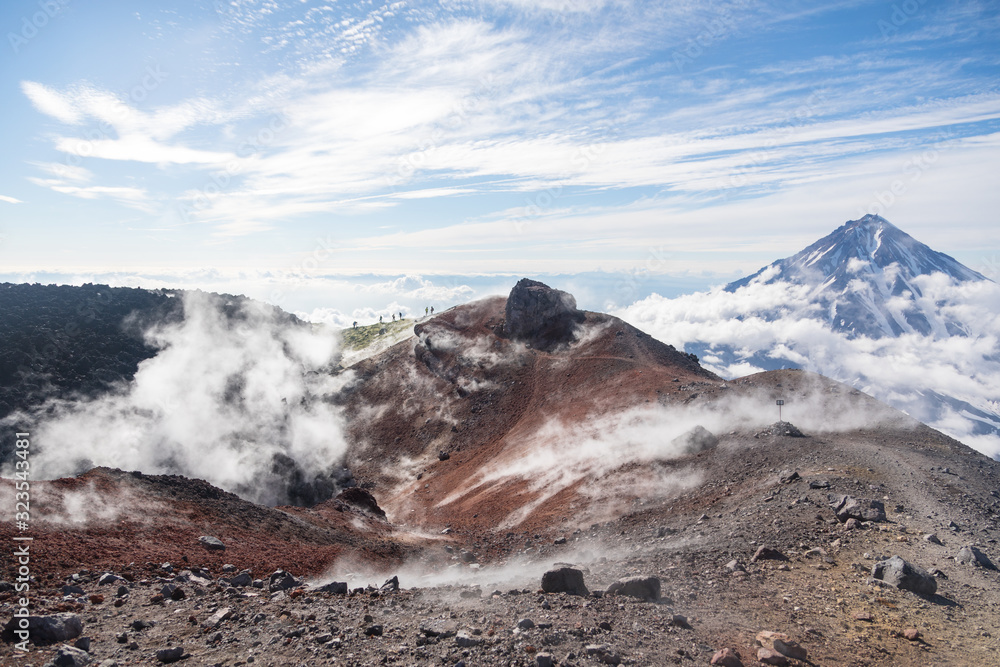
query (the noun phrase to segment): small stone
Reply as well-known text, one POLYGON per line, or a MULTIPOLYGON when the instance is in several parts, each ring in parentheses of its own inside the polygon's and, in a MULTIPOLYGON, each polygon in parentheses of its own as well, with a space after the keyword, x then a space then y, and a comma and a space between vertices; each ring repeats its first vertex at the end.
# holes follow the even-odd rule
POLYGON ((552 655, 548 653, 536 653, 535 659, 536 667, 554 667, 554 661, 552 655))
POLYGON ((808 656, 807 650, 794 641, 778 639, 775 639, 773 643, 773 649, 787 657, 801 661, 806 661, 808 656))
POLYGON ((100 585, 108 585, 120 582, 125 581, 124 579, 118 576, 111 573, 105 573, 99 578, 98 583, 100 585))
POLYGON ((903 631, 903 637, 910 641, 919 641, 921 637, 921 633, 915 628, 909 628, 903 631))
POLYGON ((609 595, 623 595, 653 602, 659 600, 661 593, 661 584, 659 578, 654 576, 648 577, 631 577, 619 580, 609 586, 604 594, 609 595))
POLYGON ((871 622, 873 620, 871 614, 867 612, 855 612, 853 615, 854 620, 867 622, 871 622))
POLYGON ((163 663, 170 663, 178 661, 184 656, 184 649, 181 647, 174 647, 170 648, 157 650, 155 655, 156 659, 163 663))
POLYGON ((84 650, 77 647, 72 647, 64 645, 58 648, 55 654, 50 662, 46 664, 46 667, 83 667, 92 663, 92 657, 84 650))
POLYGON ((776 650, 762 647, 758 651, 757 655, 759 662, 769 665, 783 666, 788 665, 788 658, 777 651, 776 650))
POLYGON ((480 645, 481 640, 469 635, 467 632, 463 631, 456 634, 455 638, 455 642, 457 646, 464 648, 474 647, 480 645))
POLYGON ((198 542, 207 550, 225 550, 225 545, 221 540, 213 536, 202 536, 198 538, 198 542))
POLYGON ((585 651, 586 655, 593 657, 605 664, 614 665, 619 665, 621 662, 621 656, 607 645, 592 645, 585 646, 585 651))
POLYGON ((319 587, 315 590, 332 594, 343 595, 348 595, 348 586, 347 582, 338 582, 334 581, 319 587))
POLYGON ((61 588, 63 595, 72 596, 81 596, 85 594, 84 590, 78 586, 70 585, 65 585, 61 588))
POLYGON ((89 652, 91 645, 91 638, 86 636, 77 639, 74 643, 74 647, 84 651, 89 652))
POLYGON ((791 639, 787 634, 770 631, 761 631, 756 635, 755 642, 761 646, 769 648, 773 646, 773 642, 777 639, 784 641, 790 641, 791 639))
POLYGON ((130 591, 128 587, 124 586, 119 586, 116 592, 116 597, 121 598, 129 595, 130 591))
POLYGON ((218 609, 215 613, 202 623, 202 628, 206 630, 211 630, 216 628, 225 620, 226 620, 232 616, 232 611, 229 607, 218 609))
POLYGON ((678 614, 673 614, 669 621, 669 625, 686 629, 690 629, 691 627, 688 620, 685 616, 678 614))
POLYGON ((936 534, 930 533, 932 534, 926 534, 922 537, 926 541, 938 545, 942 545, 941 541, 936 534))
POLYGON ((369 637, 378 636, 382 636, 384 629, 382 625, 371 625, 365 629, 364 634, 369 637))
POLYGON ((713 656, 710 663, 712 665, 718 665, 722 667, 744 667, 742 662, 732 649, 724 648, 716 652, 713 656))
POLYGON ((535 627, 535 623, 529 618, 522 618, 517 622, 516 627, 522 630, 527 630, 531 629, 535 627))
POLYGON ((844 530, 854 530, 858 529, 861 525, 857 519, 853 518, 849 518, 845 521, 844 526, 844 530))
POLYGON ((773 560, 786 561, 789 559, 785 555, 776 549, 766 546, 760 546, 751 559, 751 562, 756 562, 760 560, 773 560))

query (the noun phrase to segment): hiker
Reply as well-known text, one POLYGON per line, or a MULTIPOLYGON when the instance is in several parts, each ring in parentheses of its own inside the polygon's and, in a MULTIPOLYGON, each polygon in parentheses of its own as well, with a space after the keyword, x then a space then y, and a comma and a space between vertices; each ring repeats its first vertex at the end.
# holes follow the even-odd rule
POLYGON ((381 324, 383 321, 383 317, 381 314, 379 318, 379 323, 381 324))
POLYGON ((403 313, 401 312, 400 311, 399 316, 400 321, 401 321, 405 318, 403 318, 403 313))
POLYGON ((357 327, 357 321, 354 321, 352 327, 352 328, 356 329, 357 327))
POLYGON ((425 307, 425 316, 427 316, 428 312, 428 307, 425 307))
POLYGON ((396 317, 395 314, 392 314, 392 321, 394 322, 396 321, 396 317))
POLYGON ((434 308, 432 305, 430 308, 430 314, 434 314, 434 308))

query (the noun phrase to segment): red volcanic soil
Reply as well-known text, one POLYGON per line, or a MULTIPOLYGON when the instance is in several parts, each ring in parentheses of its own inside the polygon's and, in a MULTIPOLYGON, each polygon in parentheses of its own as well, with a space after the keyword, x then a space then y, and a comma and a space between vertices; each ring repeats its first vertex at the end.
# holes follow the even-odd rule
MULTIPOLYGON (((177 567, 204 566, 215 572, 225 563, 252 569, 256 576, 265 576, 277 569, 293 570, 298 576, 319 574, 341 556, 351 556, 375 563, 397 563, 407 555, 406 548, 390 538, 392 529, 384 520, 363 509, 334 499, 312 508, 269 508, 256 505, 200 480, 170 475, 149 475, 97 468, 79 477, 31 483, 31 520, 29 529, 32 571, 53 584, 80 570, 128 572, 158 567, 168 561, 177 567), (227 548, 223 551, 207 551, 197 539, 205 534, 219 538, 227 548)), ((0 539, 9 544, 17 532, 12 521, 0 523, 0 539)), ((11 580, 16 565, 4 558, 0 578, 11 580)), ((13 481, 1 480, 0 493, 13 499, 13 481)))
POLYGON ((530 458, 538 444, 536 435, 548 426, 585 424, 595 416, 614 414, 646 404, 666 404, 691 400, 691 387, 720 385, 722 380, 699 366, 696 359, 656 340, 615 317, 587 311, 573 341, 546 351, 504 336, 505 298, 491 298, 453 309, 416 326, 414 337, 352 367, 359 377, 347 404, 350 432, 356 447, 349 465, 358 477, 375 483, 375 492, 392 519, 439 529, 446 525, 460 525, 472 531, 491 529, 510 521, 511 514, 530 504, 540 503, 516 527, 523 531, 546 530, 589 504, 575 481, 545 500, 523 480, 513 479, 481 486, 469 483, 475 476, 530 458))

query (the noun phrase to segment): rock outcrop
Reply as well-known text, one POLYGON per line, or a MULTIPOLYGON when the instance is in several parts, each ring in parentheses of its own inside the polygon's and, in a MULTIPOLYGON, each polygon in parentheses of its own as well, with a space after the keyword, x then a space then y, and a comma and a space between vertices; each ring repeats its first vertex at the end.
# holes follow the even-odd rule
POLYGON ((511 291, 506 304, 503 333, 510 338, 524 342, 535 348, 547 350, 572 341, 576 325, 584 321, 585 313, 577 308, 575 298, 569 293, 552 288, 540 282, 525 278, 519 281, 511 291))

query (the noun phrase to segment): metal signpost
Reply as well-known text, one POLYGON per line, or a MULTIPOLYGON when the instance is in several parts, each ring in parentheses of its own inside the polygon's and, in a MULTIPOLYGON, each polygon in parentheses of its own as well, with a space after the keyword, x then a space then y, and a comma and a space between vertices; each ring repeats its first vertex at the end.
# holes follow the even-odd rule
POLYGON ((779 423, 781 420, 781 407, 785 404, 784 400, 778 399, 775 404, 779 407, 779 423))

